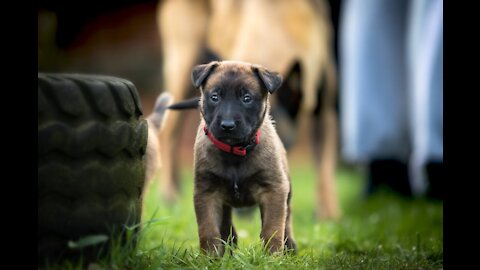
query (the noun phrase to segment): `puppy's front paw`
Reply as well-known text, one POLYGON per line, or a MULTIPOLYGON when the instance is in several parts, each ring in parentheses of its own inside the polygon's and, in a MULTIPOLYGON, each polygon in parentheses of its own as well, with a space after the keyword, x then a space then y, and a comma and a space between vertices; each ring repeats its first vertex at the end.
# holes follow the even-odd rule
POLYGON ((203 252, 208 255, 215 256, 223 256, 225 251, 224 245, 218 237, 204 237, 200 238, 200 246, 203 252))
POLYGON ((267 239, 267 238, 262 237, 266 250, 271 254, 273 254, 279 252, 283 252, 284 248, 284 243, 282 239, 282 237, 279 237, 275 235, 273 235, 273 236, 267 239))

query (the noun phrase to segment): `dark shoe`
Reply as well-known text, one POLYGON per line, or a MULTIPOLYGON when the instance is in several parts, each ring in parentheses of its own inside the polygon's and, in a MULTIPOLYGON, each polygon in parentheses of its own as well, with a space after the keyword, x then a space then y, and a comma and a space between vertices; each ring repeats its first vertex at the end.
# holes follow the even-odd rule
POLYGON ((444 196, 444 183, 443 179, 444 177, 443 162, 429 162, 426 166, 426 171, 428 179, 429 185, 427 189, 426 196, 429 198, 439 200, 443 200, 444 196))
POLYGON ((409 179, 408 174, 408 168, 407 164, 397 160, 393 159, 384 159, 380 160, 374 160, 370 162, 368 166, 367 181, 367 188, 366 192, 367 196, 375 193, 378 189, 382 187, 386 187, 399 194, 408 198, 412 197, 412 193, 409 179))

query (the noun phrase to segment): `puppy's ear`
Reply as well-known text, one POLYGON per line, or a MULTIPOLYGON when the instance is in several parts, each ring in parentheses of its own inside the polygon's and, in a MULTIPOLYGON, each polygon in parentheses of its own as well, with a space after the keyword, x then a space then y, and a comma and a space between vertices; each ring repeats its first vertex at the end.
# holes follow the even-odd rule
POLYGON ((191 74, 191 79, 193 84, 195 88, 199 88, 200 86, 204 84, 205 81, 212 71, 219 65, 219 61, 213 61, 207 64, 198 65, 193 68, 191 74))
POLYGON ((270 71, 263 67, 258 65, 253 65, 253 70, 255 74, 259 77, 267 91, 271 94, 277 90, 281 85, 283 80, 282 76, 278 73, 273 71, 270 71))

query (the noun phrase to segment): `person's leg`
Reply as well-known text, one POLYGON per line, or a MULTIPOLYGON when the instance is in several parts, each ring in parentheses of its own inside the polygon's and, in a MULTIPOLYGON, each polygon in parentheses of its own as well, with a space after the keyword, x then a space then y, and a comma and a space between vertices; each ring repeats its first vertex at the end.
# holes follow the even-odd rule
POLYGON ((368 182, 367 192, 373 192, 380 184, 385 183, 405 195, 410 195, 408 175, 406 164, 410 152, 409 135, 409 130, 406 100, 405 55, 405 18, 407 5, 406 1, 363 0, 342 2, 342 12, 340 18, 340 66, 341 70, 340 97, 342 144, 342 154, 347 162, 361 162, 369 164, 368 182))
POLYGON ((408 94, 411 114, 410 116, 413 148, 411 158, 411 175, 414 191, 419 194, 427 191, 427 195, 438 198, 442 198, 443 188, 443 59, 443 0, 434 1, 417 0, 412 2, 409 10, 407 58, 408 62, 409 90, 408 94))

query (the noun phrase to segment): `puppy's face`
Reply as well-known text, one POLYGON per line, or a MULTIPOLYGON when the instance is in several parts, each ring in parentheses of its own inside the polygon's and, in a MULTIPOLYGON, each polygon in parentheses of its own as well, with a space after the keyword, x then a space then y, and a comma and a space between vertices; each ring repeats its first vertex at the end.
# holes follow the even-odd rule
POLYGON ((245 142, 251 139, 256 131, 260 126, 267 112, 267 96, 279 88, 282 82, 282 78, 278 73, 270 71, 260 66, 242 62, 235 62, 231 61, 217 62, 215 61, 208 64, 196 66, 192 72, 192 80, 195 87, 201 90, 202 94, 200 104, 204 119, 210 132, 218 139, 228 144, 233 145, 245 142))

